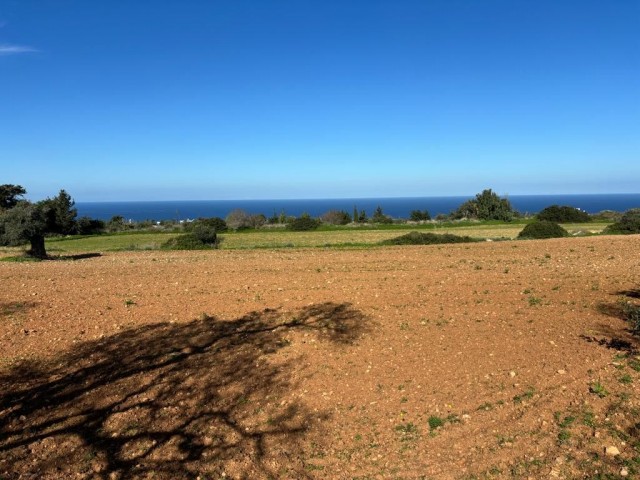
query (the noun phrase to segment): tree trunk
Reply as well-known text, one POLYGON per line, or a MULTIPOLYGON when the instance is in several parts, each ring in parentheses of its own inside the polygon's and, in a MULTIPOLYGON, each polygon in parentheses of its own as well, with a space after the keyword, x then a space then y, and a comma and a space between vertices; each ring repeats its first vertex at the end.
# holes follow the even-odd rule
POLYGON ((30 238, 31 248, 27 253, 31 256, 41 259, 47 258, 45 247, 45 237, 41 235, 37 235, 30 238))

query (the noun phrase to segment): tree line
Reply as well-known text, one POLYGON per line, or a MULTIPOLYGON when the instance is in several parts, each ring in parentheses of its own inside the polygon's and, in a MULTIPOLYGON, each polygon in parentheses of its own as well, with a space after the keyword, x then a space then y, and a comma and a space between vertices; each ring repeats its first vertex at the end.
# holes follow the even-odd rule
MULTIPOLYGON (((39 258, 46 258, 45 237, 55 235, 83 235, 122 231, 137 227, 146 228, 157 225, 150 221, 134 223, 126 222, 122 216, 114 216, 107 222, 87 217, 78 218, 74 200, 63 188, 57 196, 36 202, 25 200, 26 190, 20 185, 5 184, 0 186, 0 245, 16 246, 30 243, 29 255, 39 258)), ((354 206, 352 213, 341 210, 331 210, 316 218, 306 214, 296 217, 287 216, 284 212, 267 217, 263 214, 252 214, 239 209, 231 211, 224 219, 217 217, 197 219, 179 226, 180 230, 197 233, 199 237, 232 230, 255 229, 271 224, 285 225, 288 229, 297 231, 317 229, 321 224, 339 225, 371 223, 376 224, 390 224, 395 220, 384 213, 381 207, 377 207, 371 216, 354 206)), ((492 220, 509 222, 521 216, 506 198, 502 198, 490 189, 485 189, 447 215, 437 215, 436 220, 492 220)), ((589 214, 573 207, 553 205, 539 212, 535 218, 558 223, 577 222, 587 222, 592 219, 589 214)), ((423 222, 432 220, 428 210, 412 210, 409 221, 423 222)), ((177 227, 175 222, 158 222, 163 226, 177 227)))

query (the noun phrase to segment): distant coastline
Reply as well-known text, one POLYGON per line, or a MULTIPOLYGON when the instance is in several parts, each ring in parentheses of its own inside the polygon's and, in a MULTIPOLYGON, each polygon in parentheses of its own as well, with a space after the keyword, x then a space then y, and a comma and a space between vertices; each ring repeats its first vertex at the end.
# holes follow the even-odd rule
MULTIPOLYGON (((183 220, 201 217, 226 217, 233 209, 242 209, 250 213, 261 213, 267 216, 284 212, 288 215, 298 216, 305 212, 316 217, 330 210, 344 210, 350 214, 355 207, 370 214, 379 206, 383 209, 384 213, 395 218, 408 218, 412 210, 428 210, 431 215, 447 214, 455 210, 464 202, 474 196, 453 196, 449 197, 363 198, 321 199, 247 200, 154 201, 88 202, 77 202, 78 216, 86 216, 107 221, 116 214, 133 221, 154 220, 183 220)), ((604 210, 625 211, 631 208, 640 208, 640 194, 569 194, 565 195, 513 195, 508 197, 514 209, 522 213, 533 214, 550 205, 569 205, 593 214, 604 210)))

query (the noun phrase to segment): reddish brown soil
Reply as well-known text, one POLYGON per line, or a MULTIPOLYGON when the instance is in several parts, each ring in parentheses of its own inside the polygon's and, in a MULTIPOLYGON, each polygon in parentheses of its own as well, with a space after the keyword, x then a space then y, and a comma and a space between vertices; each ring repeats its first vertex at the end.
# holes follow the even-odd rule
POLYGON ((109 478, 199 479, 230 478, 580 478, 605 473, 633 478, 640 469, 640 414, 638 339, 623 318, 620 300, 638 302, 640 282, 640 237, 630 236, 355 250, 308 250, 108 253, 98 257, 33 263, 0 262, 0 479, 109 478), (604 455, 608 446, 616 446, 620 455, 604 455))

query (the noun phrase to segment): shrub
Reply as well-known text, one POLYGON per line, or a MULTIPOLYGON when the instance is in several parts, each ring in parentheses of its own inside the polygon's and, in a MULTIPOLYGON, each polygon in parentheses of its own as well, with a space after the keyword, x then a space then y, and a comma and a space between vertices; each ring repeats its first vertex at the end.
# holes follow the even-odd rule
POLYGON ((191 233, 191 235, 204 244, 209 245, 213 245, 217 244, 217 234, 215 228, 200 224, 194 227, 191 233))
POLYGON ((172 250, 194 250, 213 249, 218 248, 219 240, 216 235, 215 241, 212 243, 206 243, 193 233, 185 234, 169 239, 160 248, 172 250))
POLYGON ((214 229, 216 233, 226 232, 228 228, 225 220, 219 217, 204 218, 200 217, 202 218, 198 218, 192 222, 185 225, 185 231, 192 232, 194 228, 199 225, 210 227, 214 229))
POLYGON ((525 226, 525 228, 519 233, 518 238, 521 239, 536 239, 559 238, 570 236, 566 230, 556 223, 548 221, 535 221, 525 226))
POLYGON ((287 229, 294 231, 305 231, 314 230, 318 228, 321 222, 317 219, 311 218, 308 214, 304 214, 299 217, 294 219, 288 224, 287 229))
POLYGON ((418 210, 412 210, 410 213, 410 220, 413 221, 419 222, 420 221, 426 221, 431 220, 431 216, 427 210, 422 211, 418 210))
POLYGON ((351 217, 348 213, 344 211, 335 210, 331 210, 321 215, 321 220, 325 223, 333 225, 345 225, 351 222, 351 217))
POLYGON ((569 223, 574 222, 578 223, 591 221, 591 217, 589 214, 574 207, 568 206, 563 206, 554 205, 547 207, 538 213, 537 219, 541 221, 548 221, 558 223, 569 223))
POLYGON ((640 233, 640 208, 634 208, 634 209, 627 210, 619 221, 610 225, 605 228, 604 233, 621 234, 636 234, 640 233))
POLYGON ((105 222, 101 220, 95 219, 85 216, 82 217, 77 220, 77 228, 78 234, 83 235, 90 235, 104 233, 106 226, 105 222))
POLYGON ((463 237, 451 234, 445 234, 423 233, 414 231, 407 234, 394 238, 382 241, 381 245, 428 245, 454 243, 466 243, 475 242, 479 240, 466 236, 463 237))

